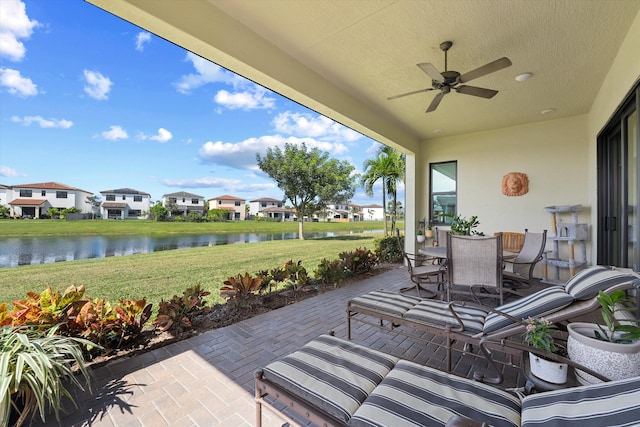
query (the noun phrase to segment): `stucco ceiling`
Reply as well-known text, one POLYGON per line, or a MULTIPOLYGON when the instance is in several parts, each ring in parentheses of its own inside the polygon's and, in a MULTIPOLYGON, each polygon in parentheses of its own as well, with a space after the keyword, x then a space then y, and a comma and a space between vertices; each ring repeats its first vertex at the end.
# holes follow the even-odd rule
POLYGON ((630 26, 640 9, 640 0, 237 0, 87 0, 92 3, 336 120, 386 143, 400 141, 405 148, 435 138, 571 116, 587 113, 630 26), (499 90, 498 94, 490 100, 453 92, 446 95, 436 112, 424 113, 436 93, 432 91, 389 101, 387 97, 431 86, 430 78, 415 65, 428 61, 444 71, 444 56, 438 45, 447 39, 453 42, 448 58, 449 69, 464 73, 504 56, 512 60, 513 66, 472 81, 470 85, 499 90), (514 78, 525 71, 534 75, 529 81, 519 82, 514 78), (552 114, 542 115, 541 110, 556 109, 552 114))

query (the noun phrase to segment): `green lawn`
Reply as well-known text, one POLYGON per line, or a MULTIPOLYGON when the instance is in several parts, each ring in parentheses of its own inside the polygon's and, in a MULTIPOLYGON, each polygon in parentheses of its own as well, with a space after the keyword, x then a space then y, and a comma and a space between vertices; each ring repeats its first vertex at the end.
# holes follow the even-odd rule
MULTIPOLYGON (((112 220, 95 220, 75 221, 53 220, 0 220, 0 237, 7 236, 79 235, 120 235, 131 234, 138 235, 169 234, 206 233, 222 233, 261 232, 267 233, 298 232, 298 222, 239 221, 195 223, 187 222, 159 222, 143 220, 118 221, 112 220)), ((312 222, 304 223, 304 232, 310 232, 358 230, 382 230, 384 224, 380 221, 366 221, 345 223, 331 222, 312 222)))
MULTIPOLYGON (((253 275, 260 270, 281 267, 288 260, 301 261, 311 276, 322 258, 335 259, 341 252, 363 247, 374 250, 373 239, 383 234, 364 234, 323 239, 273 241, 247 244, 226 245, 159 252, 146 254, 4 268, 0 269, 0 302, 23 298, 27 291, 41 292, 47 284, 62 291, 69 285, 86 285, 88 295, 93 298, 105 297, 109 300, 120 298, 145 298, 157 308, 157 303, 176 294, 181 295, 185 288, 198 284, 213 294, 207 300, 212 303, 219 302, 219 288, 228 277, 247 272, 253 275)), ((48 228, 44 223, 49 221, 24 221, 2 221, 0 228, 6 236, 6 225, 15 230, 27 226, 40 227, 46 233, 58 232, 71 224, 64 221, 52 221, 48 228)), ((150 224, 159 225, 164 223, 148 223, 144 221, 105 221, 114 227, 134 234, 134 227, 139 227, 136 234, 142 234, 141 229, 150 224)), ((171 226, 185 226, 183 230, 193 230, 203 226, 196 232, 204 232, 206 227, 217 228, 221 226, 232 228, 237 227, 236 223, 210 224, 179 224, 167 223, 171 226)), ((325 224, 310 223, 311 229, 325 224)), ((93 223, 93 221, 80 221, 76 223, 93 223)), ((274 223, 262 223, 272 227, 274 223)), ((243 224, 252 222, 238 222, 243 224)))

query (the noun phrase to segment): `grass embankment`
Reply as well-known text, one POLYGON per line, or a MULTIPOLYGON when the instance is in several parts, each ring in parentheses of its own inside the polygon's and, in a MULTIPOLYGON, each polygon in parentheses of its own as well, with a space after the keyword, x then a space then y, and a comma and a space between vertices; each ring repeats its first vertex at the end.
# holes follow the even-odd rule
MULTIPOLYGON (((186 288, 198 284, 212 293, 206 300, 212 303, 222 302, 219 296, 219 289, 228 277, 248 272, 252 275, 261 270, 282 267, 287 260, 301 261, 311 276, 322 258, 335 259, 342 252, 364 247, 374 251, 374 237, 380 237, 382 233, 321 239, 274 241, 248 244, 226 245, 159 252, 146 254, 5 268, 0 269, 0 302, 8 302, 25 297, 27 291, 41 292, 48 283, 52 288, 62 290, 71 285, 86 285, 86 294, 92 298, 104 297, 111 302, 119 298, 147 299, 157 309, 160 299, 168 299, 175 295, 181 295, 186 288)), ((36 226, 38 221, 8 221, 2 223, 2 229, 8 223, 29 223, 36 226)), ((141 228, 145 224, 131 221, 141 228)), ((111 221, 111 223, 130 223, 125 221, 111 221)), ((136 234, 143 234, 139 229, 136 234)))
MULTIPOLYGON (((239 221, 195 223, 191 222, 159 222, 143 220, 118 221, 110 220, 65 221, 61 220, 1 220, 0 225, 0 237, 7 236, 45 236, 68 235, 148 235, 181 234, 230 233, 265 233, 298 232, 298 222, 239 221)), ((304 232, 314 232, 360 230, 382 230, 384 224, 380 221, 368 221, 347 223, 329 222, 312 222, 304 223, 304 232)))

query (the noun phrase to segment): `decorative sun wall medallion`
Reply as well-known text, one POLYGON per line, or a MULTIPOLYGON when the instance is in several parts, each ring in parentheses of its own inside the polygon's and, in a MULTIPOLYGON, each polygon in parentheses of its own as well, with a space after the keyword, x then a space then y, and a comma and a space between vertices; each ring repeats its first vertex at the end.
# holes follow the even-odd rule
POLYGON ((502 194, 509 196, 522 196, 528 192, 528 178, 526 174, 518 172, 512 172, 503 176, 502 181, 502 194))

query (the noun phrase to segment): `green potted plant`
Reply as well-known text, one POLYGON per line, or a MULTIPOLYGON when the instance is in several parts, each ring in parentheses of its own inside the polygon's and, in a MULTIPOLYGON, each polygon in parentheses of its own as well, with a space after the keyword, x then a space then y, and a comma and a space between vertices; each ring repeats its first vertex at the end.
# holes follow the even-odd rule
MULTIPOLYGON (((557 327, 546 320, 541 318, 532 318, 530 317, 522 322, 526 325, 524 336, 525 343, 534 348, 562 355, 566 355, 566 351, 561 347, 555 344, 553 335, 557 331, 557 327)), ((545 358, 532 352, 529 352, 529 360, 531 373, 537 377, 545 381, 556 384, 564 384, 567 380, 567 376, 568 368, 567 364, 553 361, 545 358)))
POLYGON ((477 216, 471 216, 471 218, 467 220, 466 218, 461 216, 457 214, 440 214, 443 219, 450 218, 451 220, 450 230, 450 234, 455 235, 480 236, 484 236, 484 233, 479 231, 475 230, 480 223, 477 218, 477 216))
MULTIPOLYGON (((606 325, 577 322, 568 324, 568 351, 570 359, 579 363, 614 380, 640 376, 640 328, 637 320, 632 315, 624 316, 633 310, 630 306, 624 290, 616 290, 609 295, 601 291, 597 299, 601 307, 601 315, 606 325)), ((599 382, 596 378, 579 370, 576 373, 580 382, 585 384, 599 382)), ((633 284, 638 288, 640 281, 633 284)))
POLYGON ((425 237, 423 232, 422 229, 418 228, 416 231, 416 239, 418 243, 422 243, 425 241, 425 237))
POLYGON ((432 225, 427 225, 425 233, 426 238, 431 239, 429 238, 433 238, 433 232, 432 225))
POLYGON ((76 405, 67 387, 70 385, 79 387, 84 390, 81 380, 82 376, 89 387, 89 374, 84 364, 82 345, 93 346, 91 342, 81 339, 56 335, 58 325, 44 331, 25 327, 16 329, 6 326, 0 329, 0 402, 0 424, 8 425, 13 412, 16 417, 15 425, 20 426, 29 418, 33 418, 38 411, 43 422, 47 414, 53 411, 57 420, 63 405, 63 398, 67 398, 76 405))

